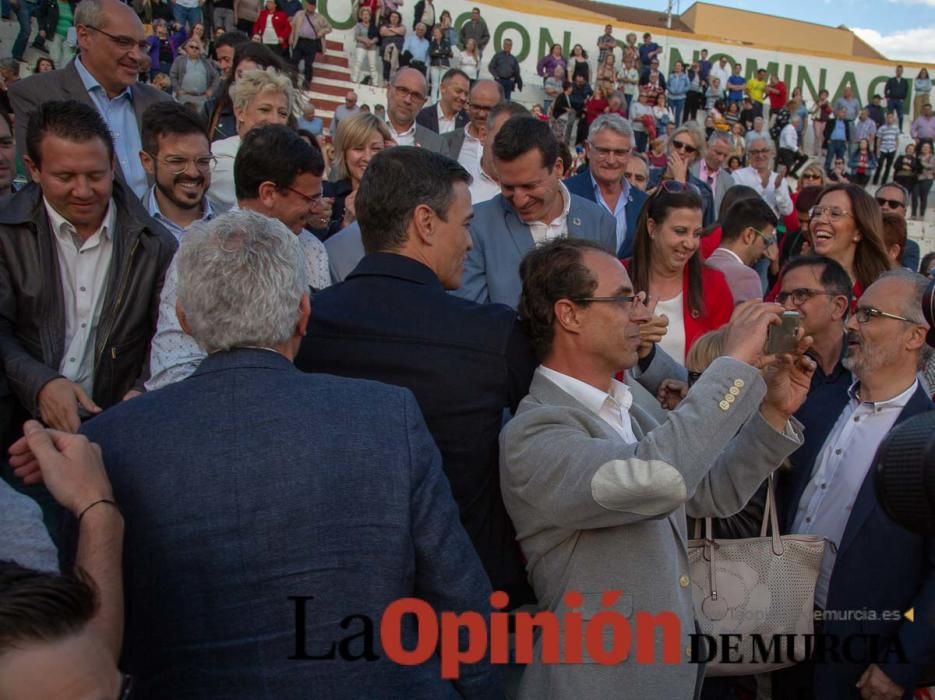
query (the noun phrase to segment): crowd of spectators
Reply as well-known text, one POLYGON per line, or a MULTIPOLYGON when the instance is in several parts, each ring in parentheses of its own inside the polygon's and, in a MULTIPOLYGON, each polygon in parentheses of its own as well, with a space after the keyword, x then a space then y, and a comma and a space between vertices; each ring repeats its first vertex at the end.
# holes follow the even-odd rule
MULTIPOLYGON (((935 264, 907 235, 907 218, 924 216, 935 170, 928 74, 917 78, 909 142, 899 125, 909 91, 901 69, 866 107, 848 88, 811 106, 774 75, 700 58, 663 72, 664 51, 648 34, 618 42, 607 25, 594 50, 553 46, 537 65, 546 101, 529 109, 511 99, 524 85, 508 38, 494 54, 479 9, 457 32, 430 0, 417 2, 411 32, 392 0, 361 0, 353 45, 355 77, 386 85, 386 107, 361 105, 350 90, 328 126, 303 97, 329 27, 314 3, 216 4, 208 33, 198 2, 125 4, 119 0, 56 1, 37 26, 59 54, 20 80, 17 61, 0 65, 10 110, 0 109, 0 528, 0 697, 7 698, 514 697, 647 697, 902 698, 935 679, 933 540, 903 530, 884 512, 873 490, 872 456, 895 424, 934 407, 935 371, 923 303, 935 264), (832 615, 814 630, 843 640, 870 637, 877 653, 841 662, 811 657, 768 676, 705 678, 703 664, 598 663, 591 643, 580 663, 491 663, 491 655, 466 652, 453 680, 416 615, 397 619, 398 647, 430 649, 423 663, 395 664, 378 621, 393 601, 408 597, 465 620, 501 611, 671 612, 679 619, 679 650, 689 647, 697 616, 687 550, 689 518, 711 518, 734 538, 757 537, 771 479, 782 530, 828 540, 813 594, 818 619, 824 611, 916 611, 917 619, 881 617, 872 625, 832 615), (766 354, 768 330, 794 310, 802 326, 790 353, 766 354)), ((464 630, 440 642, 466 650, 464 630)), ((792 583, 765 579, 768 593, 792 583)))

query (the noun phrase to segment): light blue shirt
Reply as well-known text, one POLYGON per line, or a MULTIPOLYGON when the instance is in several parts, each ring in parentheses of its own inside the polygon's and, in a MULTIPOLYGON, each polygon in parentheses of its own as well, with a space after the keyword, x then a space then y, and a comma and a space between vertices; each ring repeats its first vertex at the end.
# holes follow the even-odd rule
POLYGON ((83 65, 79 57, 75 59, 74 63, 83 84, 95 106, 109 127, 114 141, 115 157, 127 184, 137 197, 142 199, 149 186, 146 173, 140 160, 139 154, 142 149, 140 130, 134 110, 132 92, 129 86, 113 99, 109 98, 105 90, 83 65))
POLYGON ((408 50, 412 55, 412 60, 419 61, 428 65, 429 60, 428 56, 430 44, 427 38, 419 39, 417 35, 413 33, 406 37, 403 47, 403 52, 408 50))
MULTIPOLYGON (((180 242, 185 231, 185 228, 179 226, 174 222, 163 215, 160 209, 155 193, 155 185, 150 188, 145 197, 144 204, 150 216, 170 232, 180 242)), ((211 205, 209 200, 206 195, 203 200, 202 216, 193 223, 204 221, 209 221, 215 217, 215 213, 211 205)))
POLYGON ((613 210, 609 207, 602 196, 599 185, 591 173, 592 184, 596 202, 598 203, 615 218, 616 224, 616 240, 617 250, 620 250, 627 235, 626 206, 629 200, 630 188, 629 182, 624 178, 622 182, 623 188, 619 197, 613 210))

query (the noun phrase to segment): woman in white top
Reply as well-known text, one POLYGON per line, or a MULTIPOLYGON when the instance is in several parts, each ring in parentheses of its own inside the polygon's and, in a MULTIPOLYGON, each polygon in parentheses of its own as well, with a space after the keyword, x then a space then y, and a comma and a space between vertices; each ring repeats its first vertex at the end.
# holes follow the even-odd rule
POLYGON ((295 93, 290 78, 272 68, 264 70, 253 70, 243 73, 231 87, 230 94, 237 126, 237 134, 214 143, 212 149, 217 161, 208 195, 213 206, 221 212, 230 209, 236 202, 234 183, 234 161, 242 139, 252 128, 264 124, 287 124, 295 99, 295 93))
POLYGON ((629 56, 625 56, 623 60, 623 65, 618 68, 617 76, 618 86, 623 92, 627 100, 628 109, 639 95, 639 81, 640 75, 634 64, 634 60, 629 56))
POLYGON ((479 66, 480 58, 479 53, 475 39, 469 38, 466 43, 464 50, 460 52, 455 61, 456 67, 459 68, 467 74, 471 81, 477 80, 479 75, 479 66))

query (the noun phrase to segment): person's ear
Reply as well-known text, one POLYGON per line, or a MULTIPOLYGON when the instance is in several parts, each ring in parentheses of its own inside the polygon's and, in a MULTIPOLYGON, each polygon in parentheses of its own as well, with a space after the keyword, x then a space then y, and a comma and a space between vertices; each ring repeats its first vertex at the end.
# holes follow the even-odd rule
POLYGON ((647 228, 650 239, 654 238, 657 227, 656 222, 651 218, 647 218, 647 228))
POLYGON ((274 209, 278 193, 278 188, 275 183, 268 181, 264 181, 259 185, 257 198, 267 211, 274 209))
MULTIPOLYGON (((558 157, 553 165, 553 174, 560 179, 564 176, 564 165, 561 157, 558 157)), ((586 143, 586 150, 588 147, 586 143)))
POLYGON ((841 294, 831 297, 832 309, 832 320, 837 321, 842 319, 846 316, 850 306, 847 296, 841 294))
POLYGON ((175 306, 176 315, 182 330, 186 335, 191 335, 191 329, 180 301, 177 300, 175 306))
POLYGON ((582 308, 567 299, 560 299, 554 303, 553 310, 556 321, 567 333, 574 334, 580 334, 582 322, 581 313, 582 308))
POLYGON ((310 320, 311 308, 310 298, 309 294, 304 294, 300 301, 298 312, 298 316, 296 324, 295 332, 298 337, 304 337, 307 332, 307 326, 310 320))
POLYGON ((31 180, 35 183, 40 183, 40 170, 37 164, 27 155, 23 155, 22 158, 23 162, 26 167, 31 180))
POLYGON ((425 204, 420 204, 414 209, 412 217, 412 229, 422 243, 429 245, 434 244, 435 235, 437 230, 435 225, 438 217, 432 208, 425 204))
POLYGON ((154 175, 155 165, 153 157, 145 151, 141 150, 139 154, 140 159, 144 169, 149 175, 154 175))

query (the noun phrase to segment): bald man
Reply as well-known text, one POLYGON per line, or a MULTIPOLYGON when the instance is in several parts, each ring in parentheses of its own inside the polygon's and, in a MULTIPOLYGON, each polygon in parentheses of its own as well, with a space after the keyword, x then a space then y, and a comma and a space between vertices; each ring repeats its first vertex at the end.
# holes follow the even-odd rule
POLYGON ((470 91, 467 109, 470 121, 466 126, 444 135, 449 155, 470 172, 476 172, 480 165, 488 117, 491 110, 503 101, 503 90, 495 80, 477 80, 470 91))
POLYGON ((171 99, 166 93, 137 81, 142 59, 149 51, 140 19, 129 6, 118 0, 83 0, 76 8, 74 18, 80 55, 64 68, 18 81, 10 87, 9 92, 16 118, 16 142, 21 154, 25 153, 25 134, 29 116, 42 101, 76 99, 95 107, 106 121, 114 138, 118 178, 139 197, 143 197, 150 185, 139 157, 141 148, 140 125, 143 112, 154 102, 171 99))
POLYGON ((428 99, 428 88, 425 76, 420 71, 406 67, 399 70, 391 81, 387 93, 387 122, 393 139, 397 145, 422 147, 434 152, 448 155, 447 148, 441 136, 416 122, 416 118, 428 99))

